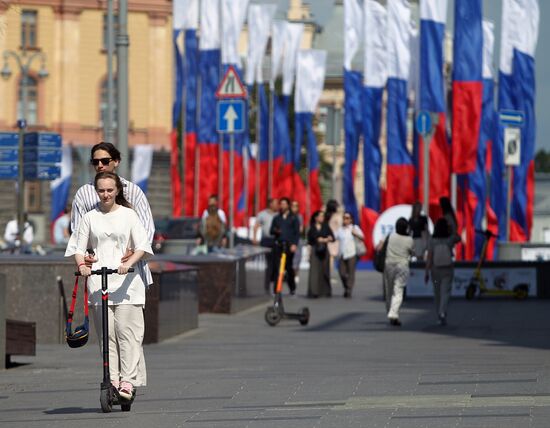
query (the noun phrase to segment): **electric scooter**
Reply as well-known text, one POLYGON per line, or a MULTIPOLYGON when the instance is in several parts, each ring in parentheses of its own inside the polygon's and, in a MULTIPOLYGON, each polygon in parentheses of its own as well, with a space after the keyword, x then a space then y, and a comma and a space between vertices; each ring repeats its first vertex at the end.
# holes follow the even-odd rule
POLYGON ((264 318, 267 323, 271 326, 275 326, 283 319, 291 319, 298 320, 301 325, 307 325, 309 321, 310 315, 309 309, 305 307, 302 308, 299 313, 293 313, 285 312, 282 297, 282 290, 284 278, 287 254, 283 245, 283 250, 281 256, 277 281, 273 305, 267 308, 264 318))
POLYGON ((484 235, 485 237, 480 257, 473 275, 467 288, 465 296, 467 300, 472 300, 477 294, 481 297, 482 295, 495 296, 512 296, 518 300, 523 300, 527 298, 529 290, 529 284, 518 284, 511 290, 501 287, 491 288, 488 287, 482 273, 482 267, 485 261, 489 240, 498 237, 489 230, 476 230, 476 232, 484 235))
MULTIPOLYGON (((131 399, 127 400, 120 396, 117 389, 111 384, 109 368, 109 344, 108 311, 108 300, 109 296, 108 289, 108 275, 118 273, 117 269, 111 269, 104 267, 97 270, 92 270, 91 275, 101 275, 102 305, 102 346, 103 368, 103 380, 100 387, 100 402, 103 413, 110 413, 113 405, 120 405, 123 412, 130 411, 133 402, 135 398, 135 388, 131 399)), ((127 272, 134 272, 134 268, 130 268, 127 272)), ((80 272, 75 272, 75 275, 80 276, 80 272)))

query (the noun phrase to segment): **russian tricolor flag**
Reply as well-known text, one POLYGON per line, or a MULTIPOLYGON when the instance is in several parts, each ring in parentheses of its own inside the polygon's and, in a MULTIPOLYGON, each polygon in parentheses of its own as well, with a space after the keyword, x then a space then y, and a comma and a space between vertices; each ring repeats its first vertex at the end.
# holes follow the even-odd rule
POLYGON ((410 45, 411 28, 410 19, 410 3, 406 0, 389 0, 388 5, 388 55, 389 59, 387 89, 388 96, 387 109, 387 162, 385 207, 390 207, 399 204, 412 204, 416 201, 414 185, 415 172, 413 158, 407 147, 407 119, 408 97, 408 81, 410 70, 410 45))
POLYGON ((352 70, 352 61, 359 48, 363 33, 363 11, 359 0, 344 0, 344 7, 344 113, 345 157, 343 171, 343 201, 345 210, 351 213, 356 224, 360 222, 354 184, 355 180, 360 138, 363 131, 363 87, 362 82, 363 78, 361 72, 352 70))
POLYGON ((364 176, 364 203, 361 212, 361 227, 366 237, 367 257, 371 258, 375 247, 371 239, 373 229, 381 209, 380 177, 382 162, 382 157, 379 143, 382 118, 382 101, 384 88, 387 80, 387 13, 385 7, 373 0, 366 0, 363 5, 365 26, 368 30, 364 31, 365 49, 364 61, 363 114, 363 126, 364 144, 363 148, 364 176))
POLYGON ((295 169, 295 156, 291 141, 289 117, 291 97, 293 90, 296 73, 296 68, 298 53, 304 28, 304 24, 300 23, 287 23, 284 27, 284 60, 282 64, 283 81, 282 96, 275 99, 274 107, 275 113, 274 120, 275 144, 280 145, 280 149, 282 154, 282 164, 281 168, 282 176, 277 181, 275 194, 279 197, 288 197, 298 201, 302 215, 305 214, 305 187, 298 173, 300 166, 299 161, 300 155, 298 150, 298 157, 297 169, 295 169))
MULTIPOLYGON (((229 215, 233 215, 235 226, 241 226, 245 225, 246 206, 245 202, 247 193, 245 186, 244 150, 248 150, 248 120, 245 133, 234 135, 235 144, 234 153, 234 172, 233 183, 229 183, 230 171, 230 143, 227 134, 223 139, 223 162, 222 169, 223 173, 222 194, 221 202, 223 207, 229 215), (229 191, 232 184, 235 197, 235 213, 229 213, 229 191)), ((241 31, 246 17, 249 0, 222 0, 222 32, 221 45, 223 70, 224 74, 232 66, 241 82, 243 77, 241 60, 238 51, 238 44, 241 31)))
MULTIPOLYGON (((449 196, 450 190, 450 148, 447 141, 446 122, 445 84, 443 74, 443 44, 445 28, 447 5, 447 0, 420 0, 420 82, 419 99, 420 109, 438 113, 439 117, 429 150, 429 169, 430 173, 429 194, 430 214, 434 219, 440 216, 439 197, 449 196)), ((419 199, 423 199, 423 156, 419 155, 419 199)), ((419 136, 419 154, 423 153, 423 140, 419 136)))
POLYGON ((199 57, 197 31, 199 20, 199 0, 187 0, 186 9, 183 22, 184 36, 183 73, 183 87, 184 93, 182 102, 185 104, 186 113, 185 118, 185 161, 184 168, 185 180, 184 199, 183 203, 184 215, 188 216, 192 216, 194 212, 195 176, 196 147, 197 143, 197 88, 198 66, 199 57))
POLYGON ((148 183, 152 166, 153 156, 153 146, 149 144, 142 145, 135 145, 133 151, 132 174, 132 182, 139 186, 144 193, 147 193, 148 183))
MULTIPOLYGON (((520 165, 513 168, 510 235, 510 241, 526 241, 530 239, 533 216, 534 192, 534 158, 536 126, 534 105, 535 99, 535 65, 534 56, 537 44, 539 23, 539 8, 537 0, 503 0, 501 48, 500 68, 499 77, 499 110, 510 109, 523 112, 525 118, 521 133, 520 165)), ((506 192, 499 196, 501 216, 505 211, 506 192)), ((499 124, 499 149, 503 149, 504 126, 499 124)), ((505 227, 501 222, 499 226, 499 237, 503 239, 505 227)), ((498 161, 493 155, 493 162, 498 161)))
POLYGON ((186 3, 185 0, 174 0, 173 7, 173 31, 172 35, 174 51, 175 67, 175 88, 174 101, 172 111, 172 129, 170 137, 171 141, 170 171, 171 181, 172 203, 172 216, 177 217, 181 216, 183 205, 181 195, 180 154, 180 145, 178 139, 178 124, 180 123, 182 107, 183 83, 183 59, 180 47, 178 44, 178 39, 183 27, 186 3))
MULTIPOLYGON (((465 218, 466 238, 465 259, 479 258, 485 237, 474 231, 484 229, 484 218, 490 216, 486 209, 487 205, 486 179, 487 163, 487 154, 494 140, 495 134, 494 85, 493 59, 494 41, 493 23, 484 20, 482 25, 483 31, 483 92, 480 127, 476 159, 476 169, 467 175, 466 182, 467 186, 464 200, 465 208, 465 218)), ((494 258, 490 248, 486 255, 490 259, 494 258)), ((492 221, 487 221, 487 226, 490 230, 492 221)), ((491 230, 496 234, 498 230, 491 230)), ((494 245, 494 241, 489 244, 494 245)))
POLYGON ((295 116, 295 154, 299 154, 295 159, 295 169, 299 171, 299 156, 303 138, 305 133, 307 140, 306 152, 308 172, 308 180, 305 211, 307 216, 322 207, 319 179, 319 158, 316 139, 313 130, 313 123, 312 119, 322 92, 324 84, 326 60, 326 51, 312 49, 299 51, 298 55, 296 73, 295 116))
POLYGON ((200 76, 199 87, 200 98, 199 104, 198 153, 199 160, 198 165, 199 170, 195 172, 198 177, 198 213, 202 212, 207 207, 207 198, 212 194, 218 194, 218 134, 216 128, 216 102, 215 93, 220 80, 220 17, 218 0, 203 0, 200 9, 199 71, 200 76))
POLYGON ((476 169, 477 151, 481 118, 482 97, 483 93, 482 76, 482 58, 483 44, 482 21, 482 0, 463 0, 455 2, 455 21, 453 50, 452 117, 452 169, 455 174, 464 174, 472 172, 476 169))

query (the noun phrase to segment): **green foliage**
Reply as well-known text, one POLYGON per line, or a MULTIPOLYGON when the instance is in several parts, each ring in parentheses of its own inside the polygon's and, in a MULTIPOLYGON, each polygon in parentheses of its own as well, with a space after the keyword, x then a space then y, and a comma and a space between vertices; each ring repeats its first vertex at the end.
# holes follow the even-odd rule
POLYGON ((550 153, 542 149, 541 149, 536 153, 535 158, 535 171, 538 172, 542 172, 549 173, 550 171, 550 153))

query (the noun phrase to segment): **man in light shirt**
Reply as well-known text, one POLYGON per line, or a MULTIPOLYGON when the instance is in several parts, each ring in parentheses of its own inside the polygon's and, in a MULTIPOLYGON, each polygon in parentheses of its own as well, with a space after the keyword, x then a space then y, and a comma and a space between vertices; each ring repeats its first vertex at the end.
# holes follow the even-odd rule
POLYGON ((339 262, 338 267, 339 273, 344 289, 344 298, 351 298, 353 288, 355 283, 355 276, 357 257, 357 252, 355 239, 364 239, 364 235, 361 229, 353 223, 353 218, 350 212, 345 212, 343 216, 343 225, 337 230, 336 237, 339 243, 339 262))

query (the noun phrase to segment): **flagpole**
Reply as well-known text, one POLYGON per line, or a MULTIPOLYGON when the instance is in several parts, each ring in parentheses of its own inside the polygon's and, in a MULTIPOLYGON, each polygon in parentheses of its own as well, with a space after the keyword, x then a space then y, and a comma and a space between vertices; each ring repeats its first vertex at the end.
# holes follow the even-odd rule
MULTIPOLYGON (((195 151, 195 155, 194 184, 193 207, 193 216, 198 218, 199 214, 199 209, 198 205, 199 201, 198 197, 199 193, 200 162, 200 147, 199 140, 200 128, 197 134, 197 142, 195 151)), ((202 88, 202 77, 200 71, 197 77, 197 107, 196 111, 197 123, 201 124, 200 123, 201 110, 202 104, 201 100, 202 88)))
POLYGON ((268 170, 268 184, 267 195, 268 199, 272 198, 273 194, 273 179, 274 167, 273 163, 274 153, 274 96, 275 88, 274 81, 270 81, 270 94, 269 117, 269 130, 268 149, 269 153, 268 170))
POLYGON ((260 163, 261 141, 261 129, 260 116, 261 112, 260 99, 260 88, 261 82, 256 82, 256 150, 255 163, 256 167, 255 174, 255 196, 254 213, 256 217, 259 212, 260 202, 260 163))
POLYGON ((186 198, 185 197, 185 174, 186 152, 186 118, 187 116, 186 111, 187 85, 186 85, 188 73, 187 66, 187 61, 185 60, 186 50, 186 40, 185 27, 182 32, 183 36, 183 42, 182 55, 184 55, 183 60, 183 77, 182 94, 181 117, 181 133, 180 137, 181 157, 180 173, 182 208, 182 213, 181 217, 185 217, 186 206, 185 205, 186 198))

